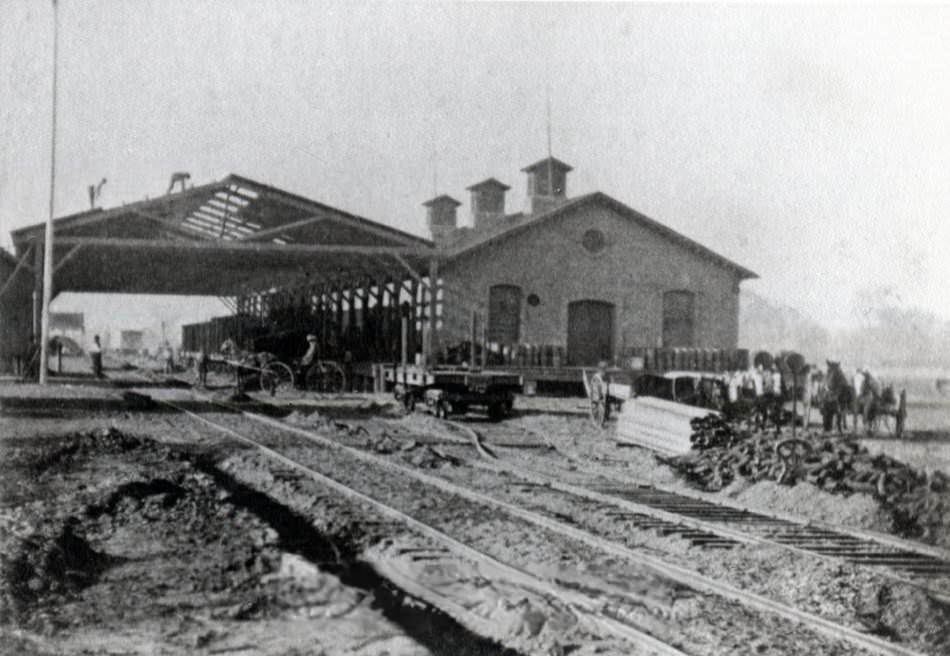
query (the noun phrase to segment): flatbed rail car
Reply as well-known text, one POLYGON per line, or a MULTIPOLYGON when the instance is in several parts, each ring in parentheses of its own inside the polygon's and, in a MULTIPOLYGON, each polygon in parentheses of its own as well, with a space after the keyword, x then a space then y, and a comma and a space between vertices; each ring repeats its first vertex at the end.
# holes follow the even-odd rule
POLYGON ((511 414, 514 403, 514 396, 523 390, 523 377, 514 373, 458 367, 427 367, 414 365, 384 367, 384 379, 387 385, 392 385, 395 396, 411 411, 418 404, 424 404, 427 410, 443 419, 453 414, 463 414, 473 407, 485 407, 491 420, 498 421, 511 414))

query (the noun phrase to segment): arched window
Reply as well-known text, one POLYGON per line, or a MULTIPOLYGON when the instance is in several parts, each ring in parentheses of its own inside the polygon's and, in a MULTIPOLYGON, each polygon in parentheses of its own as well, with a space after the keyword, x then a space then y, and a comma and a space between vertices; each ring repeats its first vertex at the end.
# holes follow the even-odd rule
POLYGON ((522 292, 520 287, 513 285, 495 285, 490 288, 489 300, 488 333, 488 341, 500 344, 513 344, 518 342, 520 334, 520 323, 522 292))
POLYGON ((664 292, 663 299, 662 339, 664 347, 694 347, 694 292, 682 290, 664 292))

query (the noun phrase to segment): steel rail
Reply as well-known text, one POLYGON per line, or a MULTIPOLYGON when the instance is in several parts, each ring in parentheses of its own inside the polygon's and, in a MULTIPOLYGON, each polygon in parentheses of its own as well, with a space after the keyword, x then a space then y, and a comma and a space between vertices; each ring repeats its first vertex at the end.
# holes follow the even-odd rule
MULTIPOLYGON (((497 508, 537 526, 574 539, 611 554, 639 564, 659 575, 701 592, 729 599, 761 612, 772 613, 805 626, 831 638, 844 640, 860 648, 885 656, 925 656, 921 652, 839 624, 819 616, 705 576, 685 567, 666 562, 659 558, 634 551, 624 545, 518 506, 475 491, 333 440, 314 432, 207 397, 202 398, 256 422, 298 435, 319 445, 348 453, 360 460, 409 477, 470 501, 497 508)), ((196 419, 214 426, 218 425, 203 417, 193 415, 196 419)), ((226 432, 232 432, 225 427, 220 427, 226 432)))
MULTIPOLYGON (((676 490, 650 482, 633 479, 619 479, 604 474, 604 478, 610 478, 623 484, 635 484, 646 485, 660 492, 689 498, 702 503, 709 503, 733 510, 740 511, 784 522, 802 525, 834 532, 850 537, 877 543, 882 546, 916 553, 950 562, 950 550, 915 542, 894 536, 865 529, 835 525, 823 521, 806 518, 779 511, 764 511, 751 507, 729 498, 712 500, 702 493, 694 490, 676 490)), ((573 463, 583 464, 582 460, 553 445, 550 446, 560 455, 573 463)), ((615 458, 612 462, 625 462, 615 458)), ((543 437, 532 431, 528 432, 543 437)))
MULTIPOLYGON (((520 569, 502 562, 374 498, 316 471, 297 461, 290 458, 267 446, 228 427, 201 416, 171 401, 154 399, 159 403, 169 406, 187 416, 254 448, 276 461, 299 472, 351 500, 371 506, 377 513, 403 524, 420 534, 441 544, 456 555, 476 562, 487 571, 494 572, 497 577, 560 600, 585 620, 620 638, 631 642, 661 656, 687 656, 684 652, 634 627, 604 615, 599 611, 600 603, 584 595, 557 586, 520 569)), ((485 620, 461 606, 438 597, 448 607, 445 611, 460 621, 465 620, 481 630, 487 629, 485 620)), ((423 594, 423 586, 415 584, 406 592, 423 594)), ((279 428, 300 434, 290 426, 277 422, 279 428)), ((421 598, 427 601, 435 598, 430 591, 421 598)), ((245 416, 264 417, 241 411, 245 416)), ((397 585, 408 582, 402 579, 397 585)))
MULTIPOLYGON (((665 562, 660 558, 637 552, 625 546, 557 520, 547 518, 537 513, 393 462, 383 458, 340 443, 308 430, 287 424, 279 420, 243 410, 238 410, 242 415, 255 421, 297 434, 317 444, 346 452, 361 460, 410 477, 421 482, 481 504, 497 508, 538 526, 585 543, 595 548, 639 564, 660 575, 699 591, 729 599, 759 611, 772 613, 801 624, 834 639, 845 640, 856 646, 884 656, 922 656, 922 652, 889 642, 881 638, 852 629, 816 615, 718 581, 681 566, 665 562)), ((225 406, 234 411, 234 406, 225 406)))
MULTIPOLYGON (((518 476, 529 482, 564 493, 620 508, 665 522, 693 528, 741 543, 766 545, 783 549, 829 562, 848 562, 861 565, 862 554, 857 550, 858 544, 851 547, 837 547, 831 540, 837 536, 824 535, 815 537, 808 533, 801 533, 801 544, 773 539, 727 527, 715 522, 700 519, 687 515, 669 511, 578 485, 563 482, 552 476, 523 466, 504 461, 487 462, 470 460, 472 466, 488 471, 518 476), (819 540, 826 540, 827 544, 821 544, 819 540), (800 546, 811 544, 815 546, 800 546)), ((912 579, 892 571, 882 571, 877 568, 876 573, 886 578, 915 587, 941 602, 950 603, 950 596, 912 579)), ((869 552, 866 557, 881 559, 880 563, 865 563, 866 566, 879 567, 890 558, 898 567, 902 561, 899 554, 869 552)), ((925 568, 928 563, 908 561, 907 570, 911 571, 915 564, 925 568)), ((796 526, 804 530, 814 528, 803 523, 796 526)), ((628 486, 630 481, 623 482, 610 478, 628 486)))

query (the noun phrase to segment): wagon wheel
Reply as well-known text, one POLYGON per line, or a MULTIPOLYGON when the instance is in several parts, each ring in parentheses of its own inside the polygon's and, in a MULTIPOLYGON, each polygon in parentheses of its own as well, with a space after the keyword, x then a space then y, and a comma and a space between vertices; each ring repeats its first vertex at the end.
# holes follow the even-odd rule
POLYGON ((594 373, 589 380, 589 412, 591 420, 597 428, 603 428, 609 416, 609 403, 607 386, 603 378, 600 373, 594 373))
POLYGON ((899 397, 899 402, 897 411, 895 415, 895 433, 897 438, 901 438, 904 430, 907 414, 906 390, 902 390, 899 397))
POLYGON ((777 479, 779 483, 787 483, 794 484, 797 475, 804 460, 812 451, 812 447, 808 442, 798 439, 789 439, 778 443, 776 447, 776 452, 781 461, 775 473, 777 479))
POLYGON ((324 393, 342 392, 345 388, 346 381, 345 374, 340 366, 333 362, 325 361, 314 364, 307 372, 305 380, 306 389, 324 393))
POLYGON ((265 392, 269 392, 273 395, 278 391, 284 391, 293 388, 294 381, 293 372, 289 366, 280 362, 271 362, 262 367, 259 378, 261 390, 265 392))
POLYGON ((325 374, 324 383, 326 392, 340 393, 346 390, 346 378, 344 370, 336 362, 324 362, 325 370, 325 374))

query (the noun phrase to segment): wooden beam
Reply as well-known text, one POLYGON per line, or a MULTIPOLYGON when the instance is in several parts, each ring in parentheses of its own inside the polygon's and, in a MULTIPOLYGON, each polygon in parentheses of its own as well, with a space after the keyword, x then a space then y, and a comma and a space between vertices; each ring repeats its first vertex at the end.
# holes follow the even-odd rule
POLYGON ((370 232, 382 237, 403 242, 403 248, 414 248, 423 244, 426 240, 365 218, 290 193, 237 176, 231 176, 231 180, 236 184, 249 188, 263 198, 274 200, 311 213, 324 210, 330 214, 330 220, 338 221, 342 223, 356 226, 364 232, 370 232))
POLYGON ((313 216, 308 218, 256 232, 241 237, 240 240, 255 240, 280 234, 289 230, 293 230, 302 227, 318 222, 326 220, 325 216, 313 216))
MULTIPOLYGON (((56 232, 99 222, 162 203, 170 205, 174 202, 184 200, 213 191, 222 185, 224 181, 217 181, 178 193, 140 201, 106 210, 95 210, 79 215, 74 218, 64 217, 59 218, 54 221, 56 232)), ((45 224, 38 224, 13 231, 12 235, 15 242, 41 236, 45 224)))
POLYGON ((398 252, 390 253, 409 273, 417 283, 427 288, 428 288, 428 284, 423 279, 421 275, 417 273, 407 261, 398 252))
POLYGON ((10 275, 0 288, 0 299, 6 291, 12 284, 18 272, 22 269, 34 270, 33 268, 26 264, 26 260, 30 258, 32 249, 37 246, 37 242, 34 242, 24 253, 19 259, 11 274, 10 275))
POLYGON ((216 250, 242 252, 277 253, 313 253, 371 255, 383 256, 388 255, 396 257, 412 271, 407 261, 403 260, 404 256, 431 257, 435 250, 427 247, 408 247, 296 244, 277 244, 269 242, 215 241, 200 241, 186 242, 171 240, 156 240, 129 238, 61 237, 56 242, 62 245, 80 245, 98 247, 127 248, 138 248, 146 250, 168 249, 175 250, 216 250))
POLYGON ((136 215, 159 224, 163 229, 187 238, 194 239, 200 235, 181 227, 178 221, 173 219, 166 219, 152 214, 142 209, 133 209, 132 213, 136 215))
POLYGON ((61 258, 59 262, 56 263, 53 269, 54 274, 66 263, 73 257, 75 256, 82 247, 81 245, 75 245, 61 258))

